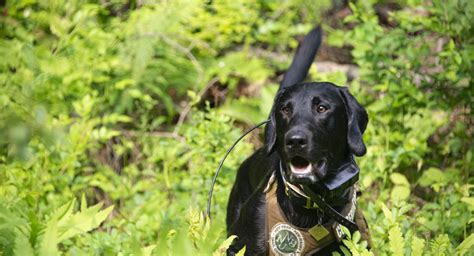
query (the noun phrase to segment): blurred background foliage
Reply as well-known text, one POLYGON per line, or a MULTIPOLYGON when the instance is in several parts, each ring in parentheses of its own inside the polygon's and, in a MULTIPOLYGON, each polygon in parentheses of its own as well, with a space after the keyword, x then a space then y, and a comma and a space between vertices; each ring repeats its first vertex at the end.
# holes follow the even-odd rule
MULTIPOLYGON (((266 118, 279 82, 292 57, 299 40, 315 25, 322 24, 325 40, 308 80, 329 81, 348 87, 368 110, 370 121, 365 136, 368 154, 360 159, 362 196, 359 200, 371 228, 375 252, 381 255, 472 255, 474 213, 473 180, 473 87, 471 79, 474 55, 474 2, 467 0, 378 0, 350 2, 340 1, 269 0, 249 1, 64 1, 6 0, 0 6, 0 208, 0 255, 199 255, 222 255, 232 239, 226 239, 224 220, 228 195, 238 166, 261 142, 261 134, 254 134, 241 143, 227 161, 216 186, 212 210, 214 217, 211 226, 201 215, 214 170, 226 150, 244 129, 266 118)), ((370 255, 357 233, 343 241, 349 249, 345 254, 370 255)))

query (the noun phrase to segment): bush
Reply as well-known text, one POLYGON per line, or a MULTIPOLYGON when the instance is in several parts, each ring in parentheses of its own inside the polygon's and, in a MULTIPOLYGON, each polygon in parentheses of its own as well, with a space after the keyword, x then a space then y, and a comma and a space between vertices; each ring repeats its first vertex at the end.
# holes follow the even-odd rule
MULTIPOLYGON (((215 188, 212 225, 202 216, 212 175, 225 151, 240 134, 241 128, 266 118, 281 74, 287 66, 297 44, 296 37, 304 34, 322 20, 328 44, 340 49, 351 49, 352 60, 360 74, 351 82, 342 72, 327 73, 311 70, 312 80, 328 80, 347 85, 368 110, 371 119, 365 137, 369 153, 359 160, 364 194, 360 200, 371 228, 375 252, 382 255, 389 254, 437 255, 468 254, 473 243, 472 149, 471 82, 473 48, 472 25, 474 6, 470 1, 359 1, 343 11, 351 13, 341 22, 334 22, 331 1, 211 1, 182 1, 146 3, 139 1, 96 3, 81 0, 63 2, 7 1, 0 17, 0 110, 0 251, 2 255, 53 255, 57 254, 104 255, 223 254, 233 238, 226 239, 224 219, 227 199, 237 167, 259 144, 255 136, 239 144, 226 162, 215 188), (380 14, 380 7, 392 9, 386 22, 380 14), (76 207, 76 198, 81 198, 80 207, 76 207)), ((345 239, 346 254, 370 254, 357 233, 345 239)))

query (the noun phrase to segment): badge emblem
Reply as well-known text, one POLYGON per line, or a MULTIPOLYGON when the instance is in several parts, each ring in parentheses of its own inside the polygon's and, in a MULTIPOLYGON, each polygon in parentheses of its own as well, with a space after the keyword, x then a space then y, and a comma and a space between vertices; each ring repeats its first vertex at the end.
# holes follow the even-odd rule
POLYGON ((279 223, 273 227, 270 236, 270 245, 272 250, 278 255, 285 255, 292 256, 301 255, 304 248, 304 242, 302 234, 297 230, 289 225, 287 224, 279 223))

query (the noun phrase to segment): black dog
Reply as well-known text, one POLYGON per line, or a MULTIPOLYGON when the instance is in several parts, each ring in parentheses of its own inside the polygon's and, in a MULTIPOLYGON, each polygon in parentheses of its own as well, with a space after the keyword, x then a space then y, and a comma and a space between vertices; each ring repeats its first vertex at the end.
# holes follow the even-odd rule
MULTIPOLYGON (((265 133, 265 146, 259 149, 240 166, 229 200, 227 212, 227 233, 238 237, 227 252, 232 256, 246 245, 246 255, 278 254, 287 255, 302 255, 307 254, 330 255, 332 251, 338 250, 342 235, 338 223, 319 208, 301 189, 301 184, 307 185, 314 191, 320 191, 320 183, 330 179, 347 166, 354 164, 353 155, 362 156, 366 151, 362 136, 368 122, 368 115, 346 88, 337 86, 329 82, 315 83, 301 83, 307 74, 321 40, 321 30, 317 27, 307 35, 298 49, 291 66, 285 75, 275 99, 265 133)), ((355 188, 351 186, 338 196, 338 200, 325 199, 332 207, 355 220, 359 226, 367 227, 359 210, 355 212, 355 188)), ((361 230, 364 238, 368 239, 367 234, 361 230)))

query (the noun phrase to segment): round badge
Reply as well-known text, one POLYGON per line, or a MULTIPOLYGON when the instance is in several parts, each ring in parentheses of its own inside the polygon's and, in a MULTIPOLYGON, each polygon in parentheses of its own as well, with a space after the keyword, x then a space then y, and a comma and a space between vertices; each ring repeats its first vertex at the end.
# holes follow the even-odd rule
POLYGON ((281 255, 295 256, 301 254, 304 248, 304 240, 302 234, 297 230, 291 226, 287 224, 279 223, 273 227, 270 236, 270 244, 271 248, 276 254, 281 255))

